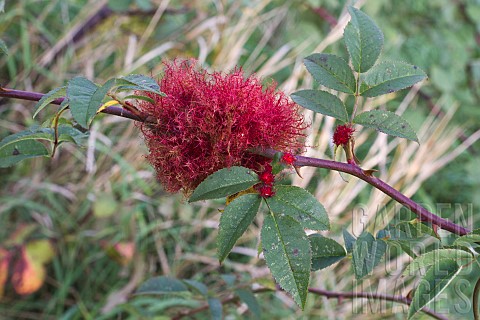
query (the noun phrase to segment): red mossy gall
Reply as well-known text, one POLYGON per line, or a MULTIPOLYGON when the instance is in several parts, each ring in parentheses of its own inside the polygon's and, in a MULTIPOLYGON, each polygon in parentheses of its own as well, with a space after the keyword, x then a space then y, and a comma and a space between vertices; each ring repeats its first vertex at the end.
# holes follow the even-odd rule
POLYGON ((347 124, 348 125, 343 125, 337 126, 333 136, 333 143, 337 146, 344 146, 348 144, 348 143, 352 138, 353 134, 355 130, 351 125, 347 124))
POLYGON ((296 105, 282 92, 276 91, 276 85, 272 84, 264 89, 259 79, 254 76, 246 77, 241 69, 236 69, 227 74, 218 72, 208 72, 198 66, 195 60, 176 60, 172 62, 165 62, 164 76, 159 83, 161 91, 165 93, 165 97, 150 93, 146 94, 155 102, 139 101, 138 108, 148 119, 154 119, 153 123, 143 123, 141 127, 149 152, 147 158, 154 167, 158 178, 167 191, 174 192, 181 190, 187 194, 209 175, 220 169, 236 165, 242 165, 257 171, 261 171, 267 160, 248 151, 254 148, 271 148, 282 152, 289 151, 301 152, 304 148, 304 130, 307 126, 296 105))

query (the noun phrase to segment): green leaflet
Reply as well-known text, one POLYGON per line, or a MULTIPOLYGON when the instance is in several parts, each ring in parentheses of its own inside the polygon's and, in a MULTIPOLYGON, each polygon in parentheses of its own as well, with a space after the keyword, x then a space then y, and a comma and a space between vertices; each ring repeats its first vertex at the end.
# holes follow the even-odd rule
POLYGON ((378 240, 373 237, 373 235, 365 231, 356 241, 354 245, 352 254, 353 258, 353 266, 356 278, 361 279, 372 271, 380 262, 386 250, 386 243, 382 240, 378 240))
POLYGON ((42 143, 34 140, 22 140, 7 145, 4 147, 0 148, 0 168, 8 167, 13 165, 23 160, 36 157, 43 156, 48 156, 49 152, 42 143))
POLYGON ((457 262, 451 259, 443 259, 438 261, 428 269, 420 281, 415 291, 409 310, 408 319, 410 319, 419 311, 442 292, 458 274, 462 268, 458 266, 457 262))
POLYGON ((115 79, 115 86, 118 86, 117 90, 123 91, 127 91, 136 90, 150 92, 165 96, 165 94, 159 91, 160 88, 157 82, 152 78, 144 75, 136 74, 132 74, 127 76, 115 79))
POLYGON ((189 279, 184 279, 181 281, 191 289, 190 291, 201 294, 201 295, 206 297, 208 294, 208 287, 204 284, 198 281, 189 279))
POLYGON ((218 298, 213 297, 209 297, 207 301, 208 301, 209 308, 211 315, 211 319, 216 320, 222 320, 223 316, 223 306, 221 302, 218 298))
POLYGON ((33 117, 34 119, 38 113, 46 107, 50 103, 58 98, 64 97, 66 94, 66 86, 56 88, 50 91, 41 98, 36 104, 34 108, 34 112, 33 117))
POLYGON ((67 98, 69 99, 69 103, 72 116, 78 124, 85 128, 89 127, 91 121, 96 114, 102 103, 104 97, 108 90, 102 90, 102 87, 99 87, 88 79, 79 76, 72 79, 68 82, 67 89, 67 98), (101 96, 102 91, 105 93, 101 96))
POLYGON ((203 200, 221 198, 245 190, 259 182, 258 175, 250 169, 244 167, 234 166, 234 167, 222 169, 212 174, 199 184, 189 199, 189 202, 193 202, 203 200))
POLYGON ((325 91, 317 90, 302 90, 297 92, 296 92, 291 95, 293 101, 305 108, 313 111, 319 113, 329 116, 333 117, 343 122, 348 122, 348 115, 345 106, 341 100, 336 96, 329 93, 325 91))
MULTIPOLYGON (((55 140, 54 129, 35 126, 34 127, 5 137, 0 143, 0 167, 6 167, 11 166, 23 160, 30 158, 49 155, 48 151, 43 144, 34 140, 44 140, 52 142, 55 140)), ((77 145, 81 145, 83 141, 88 135, 68 125, 62 125, 58 127, 58 142, 60 143, 65 141, 77 143, 77 145)))
POLYGON ((301 225, 289 216, 274 214, 276 213, 266 214, 261 233, 261 237, 264 255, 268 266, 273 276, 279 285, 292 296, 295 302, 303 309, 305 304, 307 294, 310 275, 311 254, 310 243, 301 225))
POLYGON ((361 11, 353 7, 349 7, 348 10, 351 16, 351 19, 344 31, 344 40, 355 71, 361 73, 368 71, 373 66, 374 66, 382 50, 384 41, 384 37, 382 32, 371 18, 361 11))
POLYGON ((188 291, 187 287, 181 280, 165 276, 154 277, 149 279, 142 284, 135 292, 136 295, 143 294, 167 294, 183 292, 188 291))
POLYGON ((313 234, 308 236, 311 245, 312 255, 312 271, 315 271, 323 269, 341 260, 346 256, 346 252, 343 246, 334 240, 329 238, 324 237, 319 234, 313 234))
POLYGON ((416 134, 407 121, 402 118, 394 113, 388 111, 378 110, 373 110, 365 112, 359 114, 354 118, 353 122, 360 125, 374 129, 389 135, 407 139, 418 143, 418 139, 416 134))
POLYGON ((356 241, 356 238, 352 235, 345 229, 342 230, 345 246, 347 253, 351 253, 353 251, 353 247, 356 241))
POLYGON ((431 236, 439 239, 438 235, 434 231, 432 228, 425 224, 424 224, 417 219, 414 219, 410 221, 403 221, 397 224, 395 228, 405 233, 406 236, 411 239, 414 238, 419 238, 427 236, 431 236))
POLYGON ((473 258, 471 253, 463 250, 457 249, 436 249, 438 250, 433 250, 419 256, 412 261, 406 268, 403 273, 404 276, 411 275, 421 269, 429 267, 435 265, 438 261, 447 259, 452 260, 457 262, 459 266, 465 265, 470 262, 473 258))
POLYGON ((261 197, 257 194, 248 194, 239 197, 232 201, 225 209, 220 218, 219 231, 217 241, 217 251, 220 264, 225 259, 237 241, 253 221, 258 211, 261 201, 261 197))
POLYGON ((316 53, 305 58, 304 62, 307 69, 312 75, 317 82, 324 86, 335 90, 352 94, 356 92, 356 81, 352 71, 346 61, 339 57, 332 54, 316 53))
POLYGON ((266 201, 272 211, 278 214, 283 214, 291 216, 294 219, 304 228, 315 230, 329 230, 330 226, 328 215, 325 209, 314 196, 304 189, 295 186, 279 185, 275 187, 276 194, 270 198, 266 198, 266 201))
POLYGON ((235 292, 242 302, 243 302, 247 305, 249 310, 250 310, 254 317, 254 319, 260 319, 261 317, 261 308, 254 294, 250 291, 246 289, 239 289, 235 290, 235 292))
POLYGON ((385 61, 376 65, 367 73, 362 76, 362 80, 361 95, 367 97, 373 97, 394 92, 414 85, 414 84, 423 80, 427 77, 424 71, 422 71, 419 67, 400 61, 385 61))

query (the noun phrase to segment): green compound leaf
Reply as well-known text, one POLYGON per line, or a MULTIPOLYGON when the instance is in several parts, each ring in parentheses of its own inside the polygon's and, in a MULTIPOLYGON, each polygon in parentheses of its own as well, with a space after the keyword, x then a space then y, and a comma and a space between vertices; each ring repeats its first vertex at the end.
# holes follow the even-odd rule
POLYGON ((353 67, 356 72, 362 73, 368 71, 373 66, 374 66, 382 50, 384 39, 383 33, 371 18, 361 11, 353 7, 349 7, 348 9, 351 16, 351 19, 344 31, 344 38, 346 46, 352 62, 353 67))
POLYGON ((410 319, 419 311, 443 291, 459 273, 462 268, 458 266, 457 262, 451 259, 443 259, 438 261, 428 269, 420 281, 415 291, 409 310, 408 319, 410 319))
POLYGON ((256 173, 248 168, 237 166, 222 169, 212 174, 199 184, 199 185, 194 191, 189 200, 189 202, 193 202, 203 200, 221 198, 244 190, 260 182, 256 173))
POLYGON ((362 82, 361 95, 365 97, 374 97, 394 92, 414 85, 414 84, 423 80, 427 77, 424 71, 418 67, 404 62, 385 61, 380 63, 371 69, 369 72, 362 76, 362 82))
POLYGON ((261 233, 261 239, 266 262, 274 278, 281 287, 292 296, 295 302, 303 309, 305 304, 307 294, 310 275, 311 255, 310 243, 301 225, 289 216, 272 213, 265 216, 264 224, 261 233))
POLYGON ((160 294, 158 295, 184 292, 188 291, 188 288, 181 280, 169 277, 163 276, 154 277, 149 279, 142 284, 135 292, 136 295, 145 294, 160 294))
POLYGON ((225 209, 221 216, 219 226, 219 231, 217 241, 217 252, 220 263, 223 262, 237 241, 253 221, 258 211, 261 201, 261 197, 257 194, 248 194, 239 197, 232 201, 225 209))
POLYGON ((59 98, 64 97, 66 94, 66 86, 56 88, 50 91, 41 98, 37 103, 34 108, 34 112, 33 117, 34 119, 38 113, 42 110, 49 104, 55 100, 59 98))
POLYGON ((354 118, 353 122, 357 124, 361 125, 365 127, 371 128, 389 135, 407 139, 418 143, 418 138, 416 134, 407 121, 399 116, 392 112, 380 110, 372 110, 365 112, 361 113, 354 118))
POLYGON ((84 77, 76 77, 68 82, 67 89, 67 98, 69 99, 69 103, 72 116, 78 124, 85 128, 88 128, 91 122, 97 113, 98 109, 101 107, 103 100, 115 81, 113 78, 100 87, 84 77))
POLYGON ((19 162, 26 159, 43 156, 48 156, 49 152, 42 143, 34 140, 22 140, 12 143, 8 144, 0 148, 0 168, 10 167, 19 162))
POLYGON ((412 275, 419 270, 432 266, 441 260, 452 260, 457 262, 459 266, 464 265, 472 261, 473 257, 472 254, 466 251, 458 249, 438 249, 426 253, 418 257, 411 262, 404 271, 403 274, 405 276, 412 275))
POLYGON ((324 91, 316 90, 303 90, 293 93, 291 96, 294 102, 305 108, 321 114, 333 117, 343 122, 348 122, 348 115, 344 103, 336 96, 324 91))
POLYGON ((132 90, 136 90, 150 92, 165 96, 165 94, 159 91, 160 88, 157 82, 153 78, 143 75, 137 74, 133 74, 127 76, 116 79, 116 86, 118 86, 117 90, 121 91, 132 90))
POLYGON ((315 230, 329 230, 330 226, 328 215, 325 209, 314 196, 304 189, 294 186, 279 185, 275 187, 275 196, 265 199, 270 209, 277 214, 284 214, 290 216, 298 222, 303 228, 315 230))
POLYGON ((304 62, 307 69, 312 75, 317 82, 324 86, 335 90, 352 94, 356 92, 356 83, 354 75, 347 62, 341 58, 332 54, 316 53, 305 58, 304 62))
POLYGON ((346 252, 343 246, 334 240, 329 238, 324 237, 319 234, 313 234, 308 237, 311 245, 312 255, 312 271, 316 271, 327 267, 341 260, 346 256, 346 252))
POLYGON ((242 302, 246 304, 253 315, 255 320, 256 319, 261 319, 261 308, 259 303, 255 296, 251 291, 244 289, 236 289, 235 292, 242 302))
POLYGON ((210 297, 208 300, 209 309, 211 314, 211 319, 216 320, 222 320, 223 316, 223 306, 221 302, 218 298, 210 297))
POLYGON ((354 245, 352 254, 353 258, 353 264, 355 275, 357 279, 361 279, 372 271, 380 262, 386 250, 386 243, 382 240, 376 240, 373 235, 365 231, 356 241, 354 245))
POLYGON ((6 55, 8 55, 8 48, 6 44, 3 40, 0 39, 0 54, 2 54, 2 53, 6 55))

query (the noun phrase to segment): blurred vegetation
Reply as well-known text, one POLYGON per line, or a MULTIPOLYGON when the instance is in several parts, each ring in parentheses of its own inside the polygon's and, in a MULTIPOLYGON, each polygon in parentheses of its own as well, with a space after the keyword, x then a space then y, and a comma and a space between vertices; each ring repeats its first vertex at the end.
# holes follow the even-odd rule
MULTIPOLYGON (((66 146, 53 158, 26 161, 12 168, 0 169, 0 243, 4 243, 21 224, 32 223, 39 227, 30 237, 52 239, 56 257, 48 264, 45 284, 34 294, 19 297, 8 285, 0 302, 0 319, 165 319, 185 308, 196 308, 206 302, 194 296, 161 298, 130 295, 144 280, 157 275, 197 280, 207 284, 212 296, 225 297, 239 284, 270 282, 269 273, 263 261, 257 257, 259 228, 251 228, 238 244, 235 253, 220 267, 215 256, 215 241, 220 202, 189 205, 181 195, 166 194, 155 180, 153 171, 143 158, 147 148, 141 144, 140 132, 131 121, 111 116, 99 116, 94 123, 85 149, 66 146), (134 256, 122 261, 111 248, 121 243, 135 244, 134 256), (221 278, 226 274, 236 275, 236 286, 221 278)), ((194 57, 214 70, 230 70, 239 64, 248 72, 256 72, 268 81, 274 80, 289 93, 313 84, 302 68, 302 57, 319 50, 346 55, 341 38, 342 31, 334 26, 346 19, 344 7, 349 1, 319 0, 281 0, 151 1, 102 1, 72 0, 60 1, 7 0, 5 12, 0 14, 0 36, 9 48, 9 55, 0 57, 0 84, 5 87, 44 93, 80 74, 98 82, 114 76, 136 72, 160 77, 163 59, 194 57)), ((403 60, 420 65, 431 78, 415 92, 408 91, 389 97, 388 101, 365 102, 366 106, 378 105, 394 110, 407 103, 406 116, 421 133, 418 152, 405 142, 398 143, 398 149, 381 152, 398 142, 362 131, 357 138, 360 156, 368 165, 379 167, 381 176, 420 202, 433 205, 438 203, 459 204, 477 223, 476 212, 480 206, 479 188, 478 143, 446 161, 449 156, 480 128, 480 0, 394 1, 373 1, 359 1, 363 10, 373 18, 385 34, 384 58, 403 60)), ((317 195, 330 213, 333 227, 330 236, 340 240, 342 227, 359 228, 353 207, 361 202, 379 211, 378 204, 385 205, 387 218, 394 206, 384 197, 352 179, 346 185, 338 174, 305 169, 305 179, 292 178, 293 182, 305 186, 317 195)), ((366 319, 399 319, 405 317, 388 303, 384 311, 375 313, 363 302, 329 300, 310 295, 304 312, 299 311, 289 298, 281 293, 257 293, 264 319, 366 319)), ((311 285, 334 290, 368 290, 406 295, 414 279, 405 280, 399 291, 391 292, 382 267, 363 283, 355 283, 349 265, 341 264, 318 273, 311 285)), ((2 99, 0 103, 0 138, 32 124, 33 102, 2 99)), ((310 137, 317 156, 328 157, 333 121, 305 113, 313 128, 310 137)), ((250 318, 251 314, 241 303, 223 306, 228 319, 250 318)), ((452 305, 466 302, 454 294, 451 299, 440 299, 440 309, 466 316, 452 305)), ((459 291, 470 296, 471 287, 461 287, 462 281, 473 282, 479 273, 476 269, 459 279, 459 291)), ((39 123, 46 122, 56 107, 52 106, 51 111, 40 114, 39 123)), ((398 264, 408 260, 404 255, 392 253, 398 264)), ((208 310, 197 314, 198 319, 210 318, 208 310)))

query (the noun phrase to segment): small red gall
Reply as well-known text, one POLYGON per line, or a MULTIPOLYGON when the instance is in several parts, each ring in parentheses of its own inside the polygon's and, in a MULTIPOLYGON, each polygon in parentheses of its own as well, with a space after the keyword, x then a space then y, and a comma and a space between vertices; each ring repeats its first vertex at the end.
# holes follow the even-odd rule
POLYGON ((348 125, 343 125, 337 126, 333 136, 333 143, 337 146, 346 146, 351 139, 355 130, 354 128, 347 124, 348 125))
POLYGON ((296 157, 290 153, 285 153, 282 155, 281 162, 282 162, 288 165, 293 165, 296 160, 296 157))
POLYGON ((266 184, 271 185, 274 183, 275 179, 274 175, 270 172, 264 171, 266 172, 262 172, 259 176, 259 179, 264 183, 266 184))
POLYGON ((259 189, 260 196, 261 196, 264 198, 268 198, 274 196, 275 193, 273 189, 273 186, 265 184, 263 184, 259 189))

